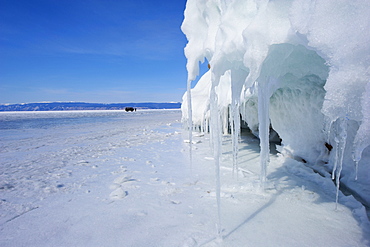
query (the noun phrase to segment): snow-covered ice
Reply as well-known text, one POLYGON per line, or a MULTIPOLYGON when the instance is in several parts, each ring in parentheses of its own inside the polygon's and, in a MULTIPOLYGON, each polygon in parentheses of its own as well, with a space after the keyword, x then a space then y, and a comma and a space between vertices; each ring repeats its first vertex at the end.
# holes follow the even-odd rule
POLYGON ((336 187, 332 182, 294 160, 277 155, 273 144, 271 148, 270 162, 265 191, 261 191, 259 185, 259 140, 252 135, 242 132, 239 148, 239 168, 238 181, 232 176, 233 170, 231 136, 223 135, 220 159, 220 196, 222 229, 219 238, 217 232, 217 210, 214 161, 209 143, 210 135, 193 133, 192 155, 193 163, 189 165, 189 147, 187 131, 183 131, 180 121, 182 113, 178 110, 155 110, 130 113, 119 111, 84 112, 0 113, 1 137, 0 168, 0 246, 369 246, 369 227, 363 207, 356 200, 339 193, 339 208, 335 211, 335 199, 336 187))

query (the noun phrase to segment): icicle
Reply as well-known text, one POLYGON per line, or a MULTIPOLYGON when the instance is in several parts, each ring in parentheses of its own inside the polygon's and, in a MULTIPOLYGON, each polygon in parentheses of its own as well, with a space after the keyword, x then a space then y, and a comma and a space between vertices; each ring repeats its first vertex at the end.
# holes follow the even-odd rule
POLYGON ((212 85, 210 95, 210 105, 211 115, 210 122, 211 128, 210 128, 212 140, 214 156, 215 166, 216 188, 217 212, 218 217, 217 230, 218 236, 221 237, 222 228, 221 219, 221 201, 220 194, 221 190, 220 173, 220 166, 221 144, 222 138, 221 140, 222 133, 220 116, 218 108, 218 101, 216 93, 215 88, 219 81, 220 77, 215 77, 212 73, 212 85))
POLYGON ((238 168, 238 153, 239 149, 240 125, 240 97, 241 91, 243 87, 245 79, 249 72, 241 69, 231 69, 231 99, 232 97, 231 103, 230 122, 232 138, 233 162, 233 178, 236 171, 236 177, 238 181, 239 166, 238 168))
MULTIPOLYGON (((362 156, 363 151, 369 146, 370 142, 370 110, 369 112, 370 106, 370 81, 368 81, 365 87, 365 90, 362 96, 361 105, 361 109, 362 117, 360 125, 353 142, 353 155, 352 157, 355 163, 356 174, 355 178, 357 181, 358 171, 358 166, 362 156)), ((368 73, 370 72, 370 68, 367 69, 368 73)))
POLYGON ((358 169, 359 163, 361 159, 362 154, 364 147, 358 147, 360 146, 356 143, 357 135, 359 135, 359 133, 357 133, 354 144, 354 150, 352 156, 352 158, 355 163, 355 180, 359 179, 358 178, 358 169))
POLYGON ((338 154, 339 144, 339 140, 336 136, 334 139, 334 140, 336 144, 335 145, 336 149, 335 147, 336 152, 334 158, 334 164, 332 172, 332 180, 336 179, 335 178, 335 172, 337 168, 338 160, 338 154))
POLYGON ((344 152, 346 144, 347 134, 347 119, 345 118, 342 118, 338 119, 339 122, 337 126, 336 143, 337 141, 337 149, 336 153, 337 157, 335 167, 336 165, 336 184, 337 188, 336 193, 336 207, 335 209, 337 210, 339 194, 340 182, 340 177, 342 169, 344 152))
POLYGON ((230 122, 232 141, 233 163, 233 168, 232 173, 234 178, 236 172, 236 178, 238 181, 238 170, 239 172, 238 163, 238 149, 239 139, 240 123, 238 126, 238 120, 236 119, 239 114, 238 104, 236 102, 232 102, 230 112, 230 122))
POLYGON ((192 134, 193 128, 192 115, 192 111, 191 92, 191 80, 188 80, 187 85, 187 98, 188 116, 188 128, 189 148, 189 152, 190 168, 192 171, 192 134))
POLYGON ((269 99, 270 94, 268 90, 268 86, 267 83, 258 83, 258 115, 259 127, 260 149, 261 147, 260 154, 260 164, 261 168, 260 179, 262 189, 264 189, 266 180, 267 172, 267 167, 269 160, 269 128, 270 124, 269 115, 269 99))
POLYGON ((228 132, 229 123, 228 116, 229 112, 228 111, 228 107, 226 107, 222 110, 221 114, 222 118, 222 132, 223 134, 227 134, 228 132))

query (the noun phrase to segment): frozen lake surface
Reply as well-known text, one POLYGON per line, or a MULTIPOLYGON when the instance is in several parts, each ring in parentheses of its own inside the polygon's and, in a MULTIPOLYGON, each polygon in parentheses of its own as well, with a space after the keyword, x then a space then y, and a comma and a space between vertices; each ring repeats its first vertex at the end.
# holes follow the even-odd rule
POLYGON ((271 153, 267 187, 265 191, 259 190, 259 140, 249 135, 243 135, 240 146, 240 171, 237 179, 232 176, 231 137, 223 136, 221 171, 221 190, 222 240, 217 237, 217 208, 215 192, 214 165, 209 143, 209 136, 193 133, 193 163, 189 163, 189 145, 184 139, 187 135, 181 128, 181 112, 177 110, 149 110, 127 113, 122 111, 30 112, 0 113, 0 246, 369 246, 369 224, 363 207, 351 197, 340 196, 339 210, 335 211, 335 185, 298 162, 271 153))

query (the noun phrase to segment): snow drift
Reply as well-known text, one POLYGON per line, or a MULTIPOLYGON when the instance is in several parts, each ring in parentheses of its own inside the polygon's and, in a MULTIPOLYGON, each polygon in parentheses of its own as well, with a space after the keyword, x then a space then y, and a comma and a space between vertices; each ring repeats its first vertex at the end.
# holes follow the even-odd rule
MULTIPOLYGON (((236 148, 242 124, 246 125, 261 141, 261 180, 265 180, 269 149, 268 137, 276 132, 281 140, 280 152, 311 167, 324 176, 332 177, 339 187, 339 182, 366 205, 370 206, 370 161, 370 2, 361 0, 316 1, 298 0, 244 0, 188 0, 182 30, 189 41, 184 51, 187 58, 188 82, 188 90, 183 97, 182 112, 184 121, 188 120, 190 127, 205 131, 221 133, 232 132, 233 142, 236 148), (196 80, 199 73, 199 63, 209 62, 209 71, 202 75, 195 87, 191 89, 191 82, 196 80)), ((237 148, 233 152, 237 155, 237 148)))

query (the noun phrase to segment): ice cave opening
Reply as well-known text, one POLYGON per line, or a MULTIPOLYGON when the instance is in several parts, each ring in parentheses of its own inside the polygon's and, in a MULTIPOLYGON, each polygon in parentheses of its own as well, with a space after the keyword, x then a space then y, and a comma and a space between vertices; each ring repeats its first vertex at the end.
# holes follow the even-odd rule
MULTIPOLYGON (((301 45, 283 44, 278 44, 271 46, 268 54, 262 66, 258 83, 268 83, 269 91, 269 119, 273 130, 277 132, 282 141, 285 151, 291 151, 297 159, 303 160, 309 163, 315 163, 318 156, 326 150, 325 145, 324 124, 324 116, 321 110, 325 95, 324 87, 328 74, 328 69, 324 59, 319 56, 316 52, 301 45)), ((252 111, 245 107, 241 113, 246 116, 252 111)), ((252 130, 257 128, 259 123, 253 123, 252 130)), ((257 102, 259 97, 254 96, 257 102)), ((244 98, 248 99, 248 95, 244 98)), ((258 106, 258 102, 254 106, 258 106)))
MULTIPOLYGON (((269 102, 270 140, 276 143, 281 142, 285 149, 301 159, 314 164, 318 156, 327 151, 324 129, 324 116, 321 110, 325 95, 324 87, 329 69, 324 60, 316 52, 301 45, 283 44, 271 45, 268 55, 262 65, 258 82, 267 83, 274 81, 268 85, 270 92, 269 102)), ((211 81, 211 71, 207 71, 191 91, 193 109, 192 113, 193 127, 200 131, 209 131, 211 81)), ((254 83, 252 87, 245 89, 241 93, 241 100, 239 111, 241 117, 240 128, 245 130, 247 127, 255 136, 259 137, 258 104, 258 84, 254 83)), ((223 133, 230 133, 231 97, 231 78, 229 69, 221 78, 216 90, 221 118, 223 133)), ((183 118, 187 120, 187 98, 185 93, 182 106, 183 118)))

